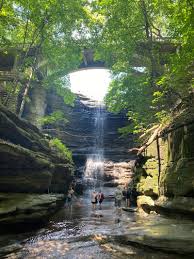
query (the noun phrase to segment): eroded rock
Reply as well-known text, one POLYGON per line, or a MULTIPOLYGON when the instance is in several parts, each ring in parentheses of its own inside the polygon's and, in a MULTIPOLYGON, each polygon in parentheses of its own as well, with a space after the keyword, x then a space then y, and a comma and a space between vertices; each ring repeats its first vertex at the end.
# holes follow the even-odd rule
POLYGON ((65 192, 67 189, 72 177, 73 170, 73 166, 71 161, 64 157, 59 157, 54 151, 50 149, 48 140, 44 138, 43 134, 34 126, 24 120, 19 119, 16 115, 0 106, 0 125, 1 123, 0 132, 0 192, 14 192, 37 193, 41 193, 48 192, 49 188, 56 192, 65 192))
POLYGON ((0 193, 0 223, 3 227, 3 225, 13 225, 27 223, 36 223, 45 222, 51 214, 55 212, 64 202, 64 195, 60 194, 40 194, 42 195, 36 194, 14 193, 0 193))

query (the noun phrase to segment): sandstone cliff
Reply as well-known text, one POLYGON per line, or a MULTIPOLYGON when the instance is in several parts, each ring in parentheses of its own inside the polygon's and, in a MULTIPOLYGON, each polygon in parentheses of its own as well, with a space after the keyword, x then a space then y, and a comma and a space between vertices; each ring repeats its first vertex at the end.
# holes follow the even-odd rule
POLYGON ((193 150, 194 142, 194 123, 193 114, 194 110, 193 103, 194 98, 192 94, 182 103, 181 103, 175 112, 175 116, 172 123, 167 127, 163 131, 157 140, 152 143, 147 149, 144 155, 147 159, 147 161, 143 167, 139 166, 136 169, 136 175, 137 189, 141 195, 138 198, 138 206, 147 212, 154 211, 161 213, 176 214, 194 215, 194 148, 193 150))
POLYGON ((45 220, 44 216, 57 208, 58 201, 63 201, 64 197, 63 195, 53 196, 48 194, 49 192, 63 193, 67 192, 68 186, 72 180, 73 168, 72 162, 66 156, 61 156, 54 150, 49 147, 49 140, 45 138, 43 134, 34 126, 24 120, 19 119, 16 115, 6 109, 2 106, 0 106, 0 187, 0 223, 17 222, 35 221, 45 220), (27 206, 20 205, 27 200, 26 199, 30 201, 27 206), (29 216, 29 211, 32 211, 31 216, 29 216), (38 195, 42 193, 48 193, 46 194, 38 195))
MULTIPOLYGON (((43 132, 59 138, 69 147, 72 152, 74 162, 75 162, 76 169, 75 173, 77 177, 82 177, 85 169, 86 160, 90 155, 95 153, 94 147, 96 136, 96 131, 95 124, 97 108, 98 103, 82 95, 77 95, 73 106, 65 105, 62 97, 58 95, 54 89, 48 91, 40 96, 38 89, 31 90, 31 97, 32 101, 26 105, 24 115, 26 119, 31 121, 34 125, 39 126, 39 119, 44 115, 49 115, 57 111, 62 112, 64 117, 68 120, 68 123, 59 122, 49 125, 43 126, 43 132)), ((131 167, 130 160, 135 158, 129 155, 128 150, 133 144, 133 137, 130 133, 127 137, 122 137, 118 132, 118 128, 124 127, 128 124, 128 120, 124 113, 114 114, 107 111, 105 107, 103 109, 104 119, 103 132, 103 153, 105 161, 105 186, 115 186, 130 181, 131 177, 131 167)))
POLYGON ((49 147, 49 142, 37 128, 24 120, 20 120, 17 116, 1 106, 0 109, 0 122, 1 126, 0 131, 0 181, 0 191, 13 192, 47 192, 48 190, 53 191, 53 187, 55 192, 64 192, 66 185, 66 180, 68 183, 73 171, 73 166, 71 161, 64 157, 58 156, 54 150, 49 147), (64 176, 59 177, 59 172, 64 176), (56 188, 57 180, 59 178, 58 185, 56 188))

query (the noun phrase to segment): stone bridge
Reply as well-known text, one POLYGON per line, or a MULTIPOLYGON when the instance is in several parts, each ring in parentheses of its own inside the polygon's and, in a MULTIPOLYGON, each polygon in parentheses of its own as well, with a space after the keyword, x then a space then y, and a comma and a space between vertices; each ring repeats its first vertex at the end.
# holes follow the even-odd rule
MULTIPOLYGON (((0 49, 0 81, 11 81, 15 80, 16 76, 20 77, 17 79, 22 79, 21 75, 17 75, 16 74, 16 68, 20 66, 22 61, 23 56, 25 55, 23 51, 19 48, 13 48, 6 51, 0 49)), ((94 50, 85 48, 82 52, 82 61, 79 67, 75 71, 86 69, 90 69, 94 68, 99 69, 108 68, 108 65, 102 60, 95 60, 94 56, 95 52, 94 50)), ((146 58, 149 54, 149 45, 146 43, 139 43, 133 56, 129 58, 129 65, 132 67, 146 67, 147 65, 146 58)), ((164 57, 163 53, 173 53, 177 51, 177 47, 169 43, 161 42, 156 42, 155 47, 160 54, 161 52, 161 62, 160 60, 161 65, 167 62, 164 57)), ((33 56, 37 48, 31 48, 28 54, 29 58, 33 56)))
MULTIPOLYGON (((0 81, 11 81, 15 79, 16 77, 16 70, 18 66, 20 66, 24 53, 19 49, 10 49, 5 53, 4 51, 0 50, 0 81)), ((84 49, 82 52, 82 57, 83 55, 82 61, 80 65, 76 70, 90 69, 94 68, 99 69, 108 68, 107 64, 102 60, 95 60, 94 57, 95 52, 91 49, 84 49)), ((146 64, 143 60, 141 55, 135 54, 131 60, 131 66, 134 67, 144 67, 147 65, 146 64)), ((29 57, 33 56, 34 50, 32 49, 29 53, 28 55, 29 57)), ((22 78, 20 74, 19 79, 22 78)))

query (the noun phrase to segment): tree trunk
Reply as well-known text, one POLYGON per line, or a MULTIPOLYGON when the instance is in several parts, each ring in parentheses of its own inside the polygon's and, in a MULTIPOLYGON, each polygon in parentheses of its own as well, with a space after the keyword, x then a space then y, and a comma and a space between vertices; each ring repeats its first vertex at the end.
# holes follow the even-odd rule
POLYGON ((136 155, 140 155, 153 141, 157 138, 159 134, 161 129, 162 129, 162 125, 159 125, 155 130, 151 136, 148 140, 143 146, 139 148, 135 148, 129 149, 129 152, 134 152, 138 154, 136 155))
POLYGON ((18 114, 20 118, 22 116, 26 100, 30 87, 30 85, 33 73, 33 68, 31 68, 31 69, 28 81, 25 87, 25 90, 23 95, 22 100, 19 111, 19 114, 18 114))

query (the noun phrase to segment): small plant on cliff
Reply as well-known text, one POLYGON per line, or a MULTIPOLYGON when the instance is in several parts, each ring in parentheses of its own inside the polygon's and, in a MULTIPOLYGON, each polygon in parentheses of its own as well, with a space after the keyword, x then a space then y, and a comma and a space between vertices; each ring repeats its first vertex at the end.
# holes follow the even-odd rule
POLYGON ((60 139, 56 138, 55 138, 51 140, 50 139, 49 145, 50 143, 50 147, 54 149, 56 152, 57 150, 57 152, 60 157, 64 157, 66 158, 72 162, 73 161, 72 158, 72 154, 70 150, 65 146, 66 145, 62 143, 60 139))
POLYGON ((49 115, 45 116, 44 117, 40 119, 41 124, 44 125, 56 124, 61 123, 65 124, 69 122, 68 121, 65 117, 64 119, 64 115, 63 112, 62 112, 58 110, 54 112, 49 115))

